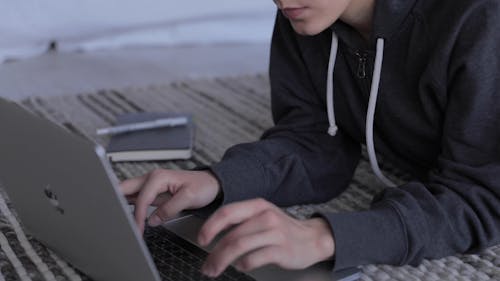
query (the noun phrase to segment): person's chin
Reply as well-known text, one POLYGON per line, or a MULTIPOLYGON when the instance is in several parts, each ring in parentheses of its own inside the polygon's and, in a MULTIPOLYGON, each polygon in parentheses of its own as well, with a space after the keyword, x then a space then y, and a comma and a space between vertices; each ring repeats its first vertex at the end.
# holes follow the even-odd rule
POLYGON ((319 25, 315 25, 310 23, 308 23, 305 21, 291 21, 291 24, 295 32, 301 35, 306 36, 313 36, 318 34, 325 30, 325 29, 329 27, 324 27, 319 25))

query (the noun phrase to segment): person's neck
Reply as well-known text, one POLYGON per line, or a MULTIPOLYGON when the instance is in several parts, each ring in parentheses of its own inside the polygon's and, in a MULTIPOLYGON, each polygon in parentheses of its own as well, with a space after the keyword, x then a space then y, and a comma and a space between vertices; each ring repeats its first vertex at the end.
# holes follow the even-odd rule
POLYGON ((372 32, 373 19, 374 13, 375 4, 375 0, 352 0, 347 8, 344 12, 340 17, 340 20, 356 29, 367 41, 369 39, 372 32))

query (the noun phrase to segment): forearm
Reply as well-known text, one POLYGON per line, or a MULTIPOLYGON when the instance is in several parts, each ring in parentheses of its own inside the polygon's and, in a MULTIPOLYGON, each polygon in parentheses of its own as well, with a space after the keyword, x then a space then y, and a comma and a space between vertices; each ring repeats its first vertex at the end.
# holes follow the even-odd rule
POLYGON ((389 204, 378 204, 370 209, 365 211, 336 213, 326 212, 321 212, 317 215, 323 217, 329 224, 332 235, 335 242, 335 264, 334 269, 337 270, 367 264, 387 264, 400 265, 406 253, 408 247, 406 239, 405 227, 396 209, 389 204))
POLYGON ((336 257, 335 270, 365 264, 417 265, 425 258, 439 258, 451 255, 477 251, 496 244, 500 242, 500 212, 496 206, 500 206, 500 199, 491 190, 469 185, 462 182, 460 187, 450 182, 448 186, 433 184, 425 186, 422 182, 412 182, 397 188, 388 189, 376 197, 370 210, 356 212, 336 213, 324 213, 320 214, 329 222, 335 241, 335 253, 336 257))
POLYGON ((284 134, 294 135, 294 132, 280 132, 280 137, 271 137, 252 143, 238 145, 228 150, 221 161, 211 167, 212 172, 217 176, 224 194, 224 203, 244 200, 258 197, 263 198, 281 206, 287 206, 302 203, 312 203, 323 202, 341 193, 348 185, 359 158, 359 145, 354 143, 347 137, 340 133, 335 137, 328 136, 324 133, 318 134, 302 134, 302 140, 312 142, 310 146, 306 146, 285 136, 284 134))

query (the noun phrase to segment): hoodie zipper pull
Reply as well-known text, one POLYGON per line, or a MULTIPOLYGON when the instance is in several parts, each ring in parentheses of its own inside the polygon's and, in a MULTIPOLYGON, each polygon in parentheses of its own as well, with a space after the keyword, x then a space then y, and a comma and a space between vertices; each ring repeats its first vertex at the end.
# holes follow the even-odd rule
POLYGON ((365 53, 356 52, 356 56, 358 57, 357 78, 362 79, 366 78, 366 70, 367 54, 365 53))

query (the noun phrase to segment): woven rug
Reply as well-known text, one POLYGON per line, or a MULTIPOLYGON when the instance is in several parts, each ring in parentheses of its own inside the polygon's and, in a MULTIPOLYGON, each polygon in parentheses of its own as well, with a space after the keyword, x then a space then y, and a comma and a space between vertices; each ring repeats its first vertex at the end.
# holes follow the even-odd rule
MULTIPOLYGON (((105 146, 109 137, 96 136, 95 129, 111 125, 118 114, 130 112, 155 111, 188 112, 193 113, 196 126, 196 138, 193 158, 185 161, 126 163, 114 164, 114 170, 119 178, 123 179, 141 175, 155 168, 187 169, 202 165, 208 165, 219 160, 226 149, 234 144, 256 140, 266 128, 272 126, 270 111, 269 82, 265 76, 248 76, 217 79, 185 81, 166 85, 143 88, 130 88, 118 90, 104 90, 93 93, 47 98, 31 98, 21 102, 28 108, 37 114, 59 124, 71 132, 105 146)), ((0 280, 83 280, 88 279, 23 231, 22 226, 4 195, 0 192, 0 280)), ((436 260, 426 260, 418 267, 407 266, 397 267, 382 265, 368 265, 362 267, 362 280, 500 280, 500 245, 488 249, 477 255, 459 255, 436 260)), ((319 210, 328 210, 333 211, 366 209, 374 195, 383 189, 372 173, 365 154, 357 169, 349 188, 339 197, 324 204, 295 206, 285 209, 293 216, 304 218, 319 210)), ((386 165, 381 166, 389 174, 392 180, 401 183, 406 179, 405 175, 386 165)))

